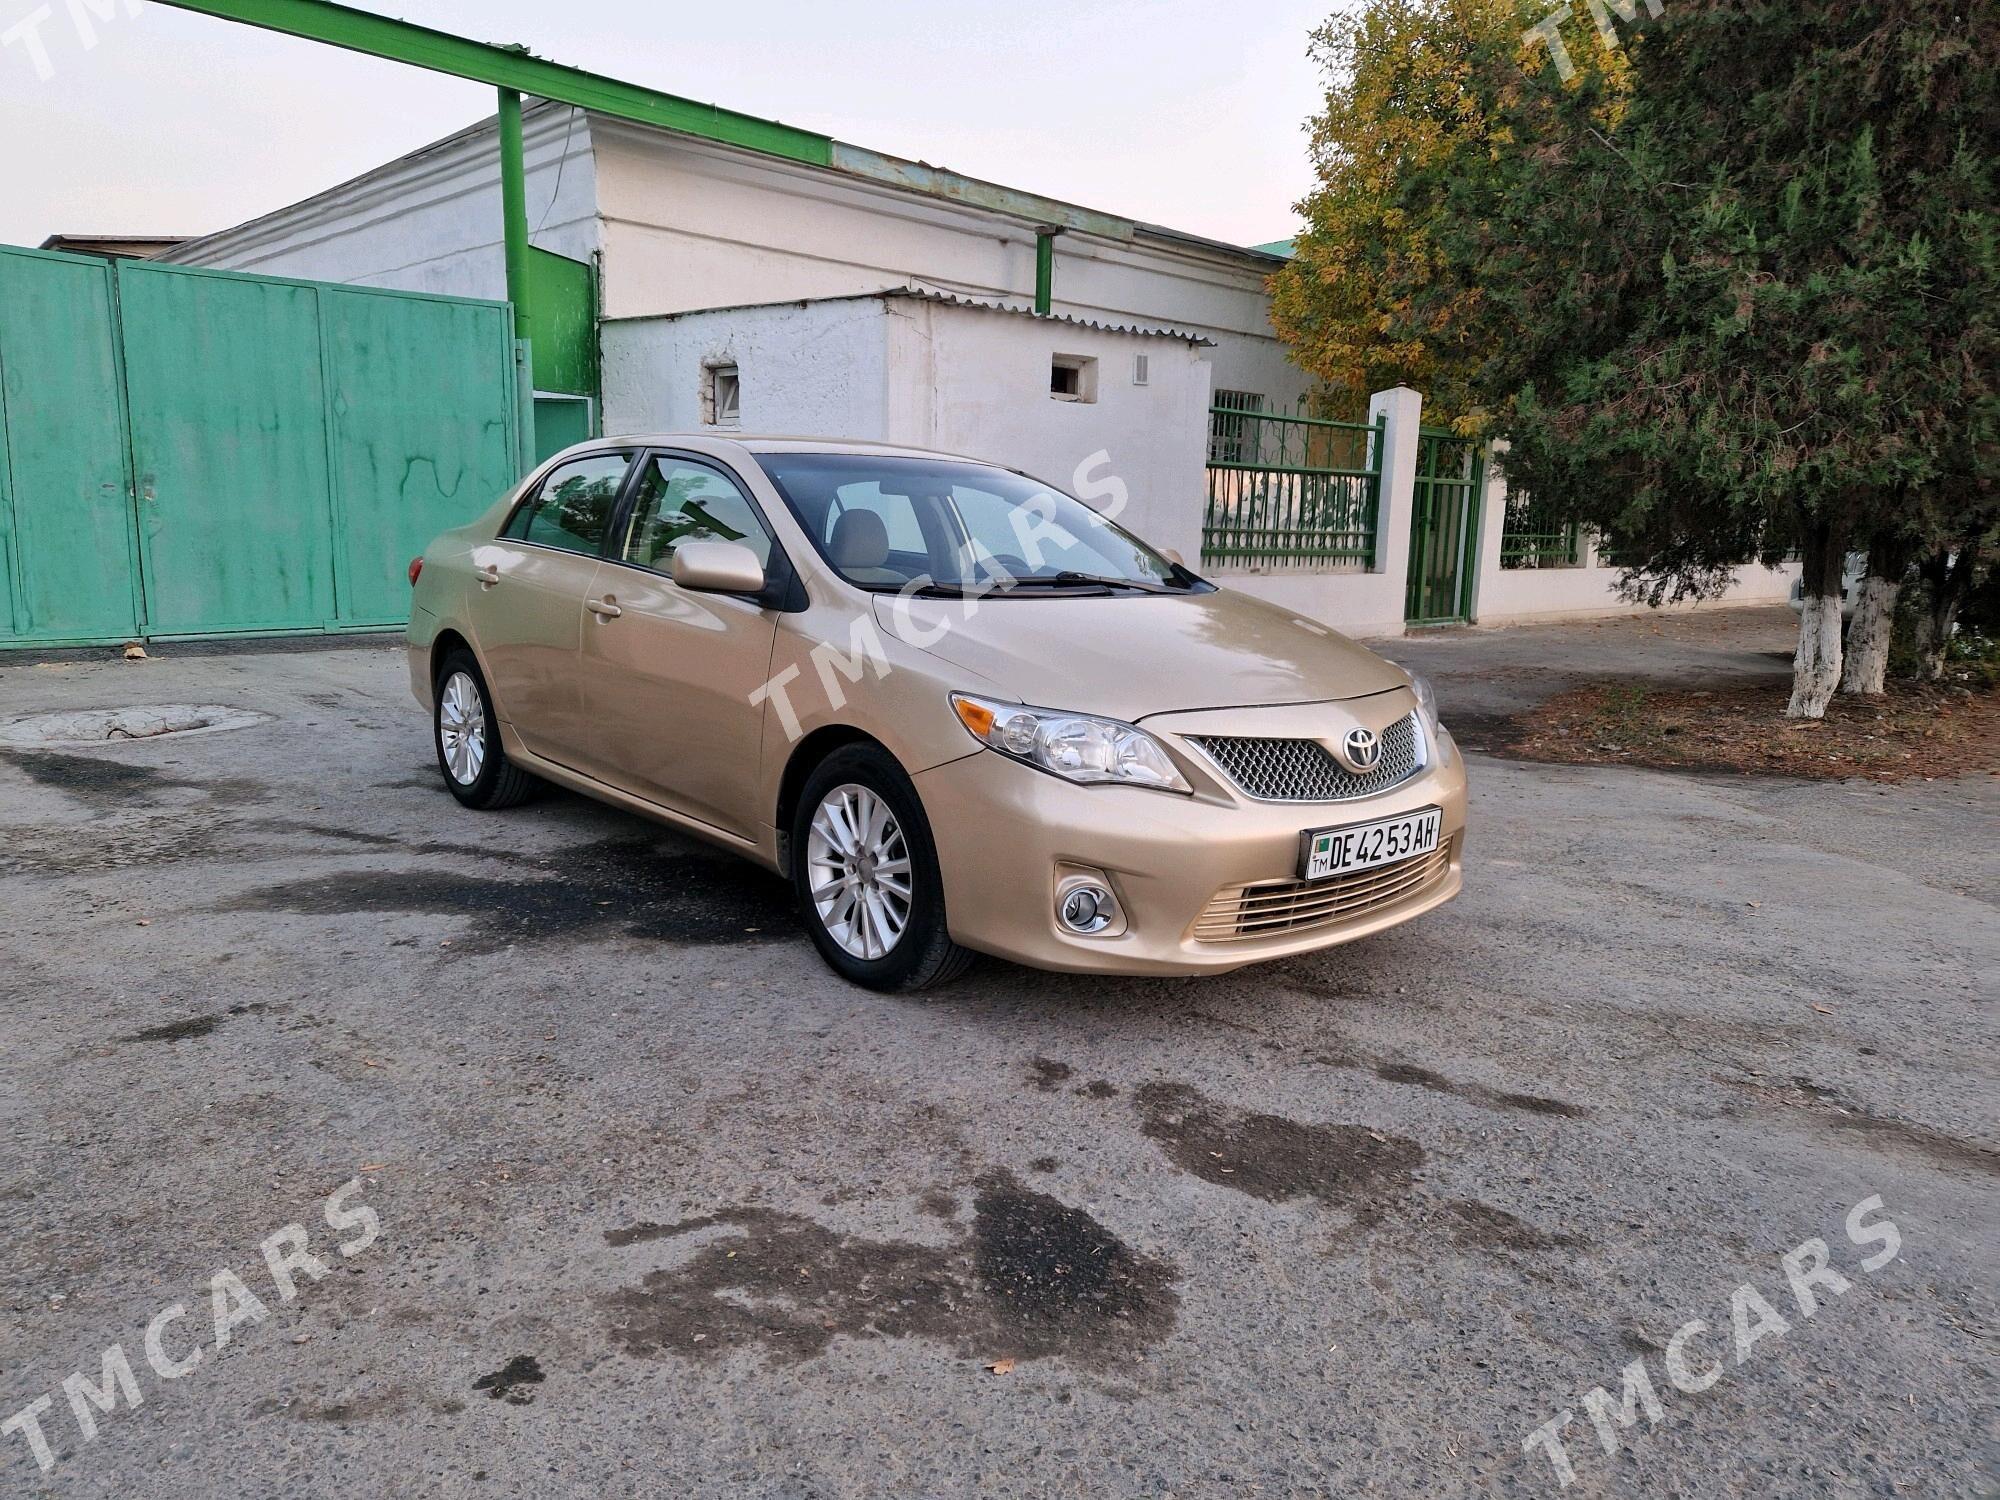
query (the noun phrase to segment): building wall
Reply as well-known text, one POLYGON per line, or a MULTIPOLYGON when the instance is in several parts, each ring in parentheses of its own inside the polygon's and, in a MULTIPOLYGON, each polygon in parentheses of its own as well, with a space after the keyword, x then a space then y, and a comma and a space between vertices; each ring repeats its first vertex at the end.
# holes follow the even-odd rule
POLYGON ((983 310, 908 299, 891 301, 889 440, 981 458, 1019 469, 1088 501, 1155 545, 1176 550, 1191 563, 1199 556, 1210 373, 1204 350, 1185 341, 1153 335, 1121 334, 983 310), (1057 400, 1050 394, 1051 364, 1057 354, 1096 359, 1095 402, 1057 400), (1143 354, 1149 362, 1147 385, 1134 384, 1135 360, 1143 354))
MULTIPOLYGON (((232 229, 186 242, 161 258, 166 261, 264 274, 503 300, 506 290, 496 122, 490 120, 314 197, 232 229)), ((524 113, 526 194, 533 245, 587 263, 601 247, 589 116, 564 106, 540 103, 524 113)))
MULTIPOLYGON (((607 316, 628 317, 791 299, 825 298, 913 285, 1028 306, 1035 284, 1035 222, 982 204, 931 197, 850 173, 816 168, 600 119, 594 121, 599 206, 604 218, 607 316)), ((1309 383, 1289 362, 1270 328, 1264 283, 1269 264, 1142 226, 1124 239, 1110 232, 1067 231, 1057 239, 1053 311, 1089 320, 1187 329, 1210 339, 1217 388, 1260 390, 1277 403, 1293 403, 1309 383)))
POLYGON ((1155 544, 1198 557, 1209 385, 1204 350, 1180 338, 1107 332, 1017 314, 893 297, 848 299, 607 322, 603 330, 607 431, 702 431, 702 368, 708 362, 736 364, 741 380, 741 431, 885 441, 961 454, 1018 468, 1091 501, 1155 544), (1051 365, 1057 354, 1097 359, 1095 402, 1058 401, 1050 393, 1051 365), (1134 385, 1135 359, 1148 358, 1148 384, 1134 385))
POLYGON ((703 431, 703 366, 709 362, 737 364, 741 375, 741 430, 761 434, 873 439, 886 434, 888 316, 880 299, 855 299, 605 322, 601 331, 607 433, 703 431))

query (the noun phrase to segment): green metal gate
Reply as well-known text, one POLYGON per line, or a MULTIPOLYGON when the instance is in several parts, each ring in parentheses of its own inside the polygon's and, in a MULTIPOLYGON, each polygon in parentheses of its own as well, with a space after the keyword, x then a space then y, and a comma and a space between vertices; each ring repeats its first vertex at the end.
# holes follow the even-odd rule
POLYGON ((515 351, 508 305, 0 247, 0 645, 112 643, 134 639, 390 628, 407 620, 406 561, 440 530, 477 516, 520 473, 515 351))
POLYGON ((1406 594, 1406 621, 1413 625, 1465 623, 1470 620, 1484 482, 1483 448, 1478 442, 1435 429, 1420 430, 1406 594))

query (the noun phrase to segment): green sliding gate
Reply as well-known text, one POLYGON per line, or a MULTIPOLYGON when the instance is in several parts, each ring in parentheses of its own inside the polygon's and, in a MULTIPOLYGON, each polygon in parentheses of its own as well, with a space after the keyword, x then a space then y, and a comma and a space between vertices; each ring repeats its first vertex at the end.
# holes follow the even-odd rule
POLYGON ((1484 482, 1483 452, 1479 442, 1434 429, 1420 430, 1406 594, 1406 621, 1412 625, 1462 623, 1470 620, 1484 482))
POLYGON ((0 646, 110 643, 141 638, 393 628, 407 619, 406 563, 439 531, 479 515, 521 472, 515 352, 507 304, 473 301, 0 247, 0 646))

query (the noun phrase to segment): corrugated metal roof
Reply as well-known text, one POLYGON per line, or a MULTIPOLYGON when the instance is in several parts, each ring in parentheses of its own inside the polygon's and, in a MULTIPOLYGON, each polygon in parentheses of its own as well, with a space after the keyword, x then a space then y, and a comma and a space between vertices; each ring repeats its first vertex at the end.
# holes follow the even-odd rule
POLYGON ((788 298, 769 302, 727 305, 662 314, 651 314, 603 320, 620 323, 665 321, 735 312, 869 300, 915 300, 941 305, 1017 316, 1043 322, 1060 323, 1108 333, 1172 339, 1200 347, 1216 347, 1213 340, 1200 333, 1164 325, 1120 324, 1059 313, 1037 314, 1031 306, 987 299, 916 285, 905 285, 817 298, 788 298))

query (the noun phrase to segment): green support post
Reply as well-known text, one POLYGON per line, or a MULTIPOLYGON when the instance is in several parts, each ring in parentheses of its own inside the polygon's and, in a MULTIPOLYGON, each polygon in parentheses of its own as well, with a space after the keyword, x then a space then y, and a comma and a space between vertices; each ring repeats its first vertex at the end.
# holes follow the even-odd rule
POLYGON ((1034 311, 1037 315, 1046 316, 1051 313, 1054 277, 1054 239, 1059 231, 1053 228, 1042 228, 1037 231, 1036 281, 1034 311))
POLYGON ((513 307, 516 339, 527 356, 522 365, 530 387, 530 398, 521 405, 525 421, 522 448, 530 458, 538 451, 533 427, 532 378, 532 310, 529 283, 529 233, 527 219, 521 95, 516 89, 499 88, 499 139, 507 296, 513 307))

